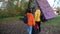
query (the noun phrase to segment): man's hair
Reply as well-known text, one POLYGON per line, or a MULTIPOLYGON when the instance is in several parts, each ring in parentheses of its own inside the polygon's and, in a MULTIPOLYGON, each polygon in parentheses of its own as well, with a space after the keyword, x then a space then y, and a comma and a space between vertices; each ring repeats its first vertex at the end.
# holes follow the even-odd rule
POLYGON ((26 13, 32 13, 30 9, 27 9, 26 13))

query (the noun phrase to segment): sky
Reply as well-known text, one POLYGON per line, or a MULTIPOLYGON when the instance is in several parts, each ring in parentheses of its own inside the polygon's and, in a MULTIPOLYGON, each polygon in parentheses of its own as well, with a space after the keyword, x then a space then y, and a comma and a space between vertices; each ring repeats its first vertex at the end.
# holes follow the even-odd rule
MULTIPOLYGON (((56 0, 55 4, 54 1, 55 0, 47 0, 52 8, 54 3, 54 7, 59 6, 60 6, 60 1, 59 4, 58 6, 56 2, 58 2, 58 0, 56 0)), ((0 7, 1 7, 2 3, 1 1, 0 3, 0 7)), ((8 1, 9 0, 7 0, 7 1, 8 1)))
POLYGON ((54 0, 47 0, 52 7, 54 3, 54 0))
POLYGON ((2 3, 1 1, 0 4, 0 8, 2 4, 2 3))
POLYGON ((59 6, 60 8, 60 4, 59 0, 55 0, 57 1, 55 3, 54 0, 47 0, 49 3, 51 7, 52 5, 52 8, 54 3, 54 8, 55 7, 59 6), (59 4, 56 3, 59 2, 59 4))

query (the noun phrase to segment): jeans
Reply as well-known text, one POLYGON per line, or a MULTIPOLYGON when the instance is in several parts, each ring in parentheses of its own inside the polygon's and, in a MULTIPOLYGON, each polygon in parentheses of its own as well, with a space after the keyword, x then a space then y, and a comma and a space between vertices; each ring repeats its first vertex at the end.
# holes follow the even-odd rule
POLYGON ((32 26, 27 26, 29 25, 26 26, 28 34, 32 34, 32 26))

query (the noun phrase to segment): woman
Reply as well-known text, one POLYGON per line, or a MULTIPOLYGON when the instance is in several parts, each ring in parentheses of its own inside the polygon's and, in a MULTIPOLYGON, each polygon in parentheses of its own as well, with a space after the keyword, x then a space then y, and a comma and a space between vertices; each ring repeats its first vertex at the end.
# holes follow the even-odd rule
POLYGON ((40 27, 41 23, 40 21, 42 20, 40 20, 41 12, 39 8, 35 8, 35 10, 34 17, 35 15, 34 19, 35 17, 35 21, 36 25, 35 23, 36 27, 39 27, 37 28, 32 27, 34 28, 32 28, 33 30, 32 31, 33 33, 31 34, 38 34, 41 30, 41 25, 40 27))
POLYGON ((41 25, 40 27, 41 23, 40 20, 41 22, 40 18, 41 16, 41 12, 39 8, 37 8, 35 12, 35 21, 39 28, 39 31, 41 31, 41 25))

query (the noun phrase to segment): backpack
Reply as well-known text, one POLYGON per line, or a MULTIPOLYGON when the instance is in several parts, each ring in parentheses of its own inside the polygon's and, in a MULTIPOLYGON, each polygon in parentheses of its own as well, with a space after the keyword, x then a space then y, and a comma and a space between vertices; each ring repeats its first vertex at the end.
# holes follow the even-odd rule
POLYGON ((27 24, 28 20, 27 16, 25 14, 24 19, 24 23, 27 24))

